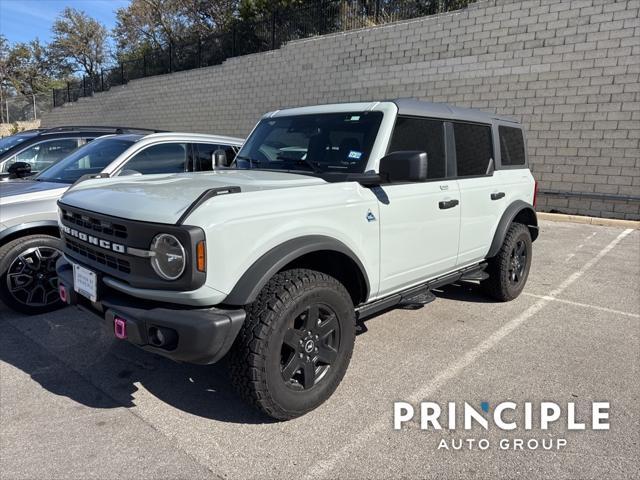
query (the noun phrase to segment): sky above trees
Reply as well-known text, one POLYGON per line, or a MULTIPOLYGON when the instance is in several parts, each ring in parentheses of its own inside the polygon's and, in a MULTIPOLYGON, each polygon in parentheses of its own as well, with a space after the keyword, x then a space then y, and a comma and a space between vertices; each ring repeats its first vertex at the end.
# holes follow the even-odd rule
POLYGON ((49 42, 52 36, 51 28, 56 17, 67 7, 85 11, 110 30, 116 25, 116 10, 125 7, 129 4, 129 0, 0 0, 0 31, 10 43, 29 42, 37 37, 44 42, 49 42))
MULTIPOLYGON (((121 65, 160 55, 162 59, 182 44, 200 45, 203 39, 233 38, 234 46, 236 35, 241 35, 243 44, 249 44, 255 36, 252 30, 265 24, 276 25, 276 18, 286 19, 300 8, 323 5, 324 13, 314 10, 299 10, 325 18, 330 9, 336 16, 336 11, 314 0, 0 0, 0 97, 15 95, 35 95, 63 85, 69 80, 86 78, 93 83, 105 67, 121 65)), ((357 5, 360 1, 354 0, 343 5, 357 5)), ((361 0, 364 6, 369 3, 361 0)))

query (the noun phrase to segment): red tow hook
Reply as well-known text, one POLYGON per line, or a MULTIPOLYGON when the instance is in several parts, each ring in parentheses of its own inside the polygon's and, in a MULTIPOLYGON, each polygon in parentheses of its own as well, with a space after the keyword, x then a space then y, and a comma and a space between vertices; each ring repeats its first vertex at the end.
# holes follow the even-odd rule
POLYGON ((126 324, 126 320, 120 317, 116 316, 114 318, 114 333, 117 339, 126 339, 127 337, 126 324))
POLYGON ((58 289, 59 297, 62 302, 66 304, 68 300, 68 297, 66 289, 64 285, 63 284, 59 284, 58 289))

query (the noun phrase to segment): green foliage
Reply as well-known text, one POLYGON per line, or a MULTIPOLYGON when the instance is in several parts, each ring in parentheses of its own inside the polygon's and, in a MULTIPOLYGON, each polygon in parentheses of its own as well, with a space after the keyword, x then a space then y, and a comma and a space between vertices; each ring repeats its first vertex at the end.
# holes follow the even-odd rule
POLYGON ((51 58, 55 60, 60 67, 78 71, 90 77, 96 75, 107 59, 107 30, 103 25, 82 11, 67 7, 55 21, 52 27, 53 41, 50 46, 51 58))
POLYGON ((62 73, 57 64, 50 57, 46 47, 37 39, 27 43, 18 43, 8 49, 5 60, 3 69, 6 75, 5 83, 7 87, 13 88, 18 93, 24 95, 29 95, 41 93, 50 89, 54 77, 62 73))
POLYGON ((316 4, 319 2, 312 0, 240 0, 239 2, 238 9, 240 18, 247 20, 254 19, 260 19, 269 16, 276 10, 280 12, 285 12, 290 9, 303 6, 316 4))
POLYGON ((175 42, 189 33, 189 22, 183 8, 183 0, 132 0, 128 6, 117 10, 117 22, 113 32, 119 56, 134 53, 147 51, 151 49, 161 48, 171 42, 175 42))
POLYGON ((21 127, 17 122, 13 122, 11 125, 9 132, 10 132, 10 135, 14 135, 24 130, 24 127, 21 127))

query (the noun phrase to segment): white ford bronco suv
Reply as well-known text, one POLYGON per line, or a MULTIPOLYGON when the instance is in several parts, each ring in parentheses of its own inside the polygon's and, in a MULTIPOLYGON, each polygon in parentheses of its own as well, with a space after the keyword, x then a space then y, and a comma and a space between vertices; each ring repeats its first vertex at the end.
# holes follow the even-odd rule
POLYGON ((260 120, 236 157, 235 167, 198 174, 154 175, 85 181, 67 192, 59 202, 59 219, 65 254, 58 262, 59 292, 62 301, 80 306, 98 315, 112 334, 143 349, 180 361, 210 365, 228 354, 232 382, 243 397, 276 419, 290 419, 314 409, 331 395, 345 374, 354 346, 356 320, 393 307, 424 305, 434 298, 430 290, 456 281, 477 281, 495 300, 510 301, 521 293, 531 266, 532 242, 538 234, 535 204, 535 182, 528 168, 524 136, 521 126, 512 120, 477 111, 412 100, 399 100, 295 108, 268 113, 260 120))

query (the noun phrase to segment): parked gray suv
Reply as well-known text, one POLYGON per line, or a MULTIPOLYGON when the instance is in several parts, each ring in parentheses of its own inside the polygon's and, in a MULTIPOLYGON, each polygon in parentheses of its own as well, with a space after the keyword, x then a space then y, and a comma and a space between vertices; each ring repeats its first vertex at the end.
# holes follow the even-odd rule
MULTIPOLYGON (((31 178, 0 182, 0 297, 11 309, 30 314, 44 313, 62 306, 57 293, 57 277, 55 271, 55 264, 60 255, 57 206, 58 199, 75 183, 86 177, 111 177, 115 176, 206 171, 217 165, 227 166, 233 160, 242 143, 243 139, 211 135, 184 133, 158 133, 149 135, 133 134, 109 135, 98 138, 31 178)), ((91 225, 94 229, 99 228, 108 230, 109 226, 91 225)))

